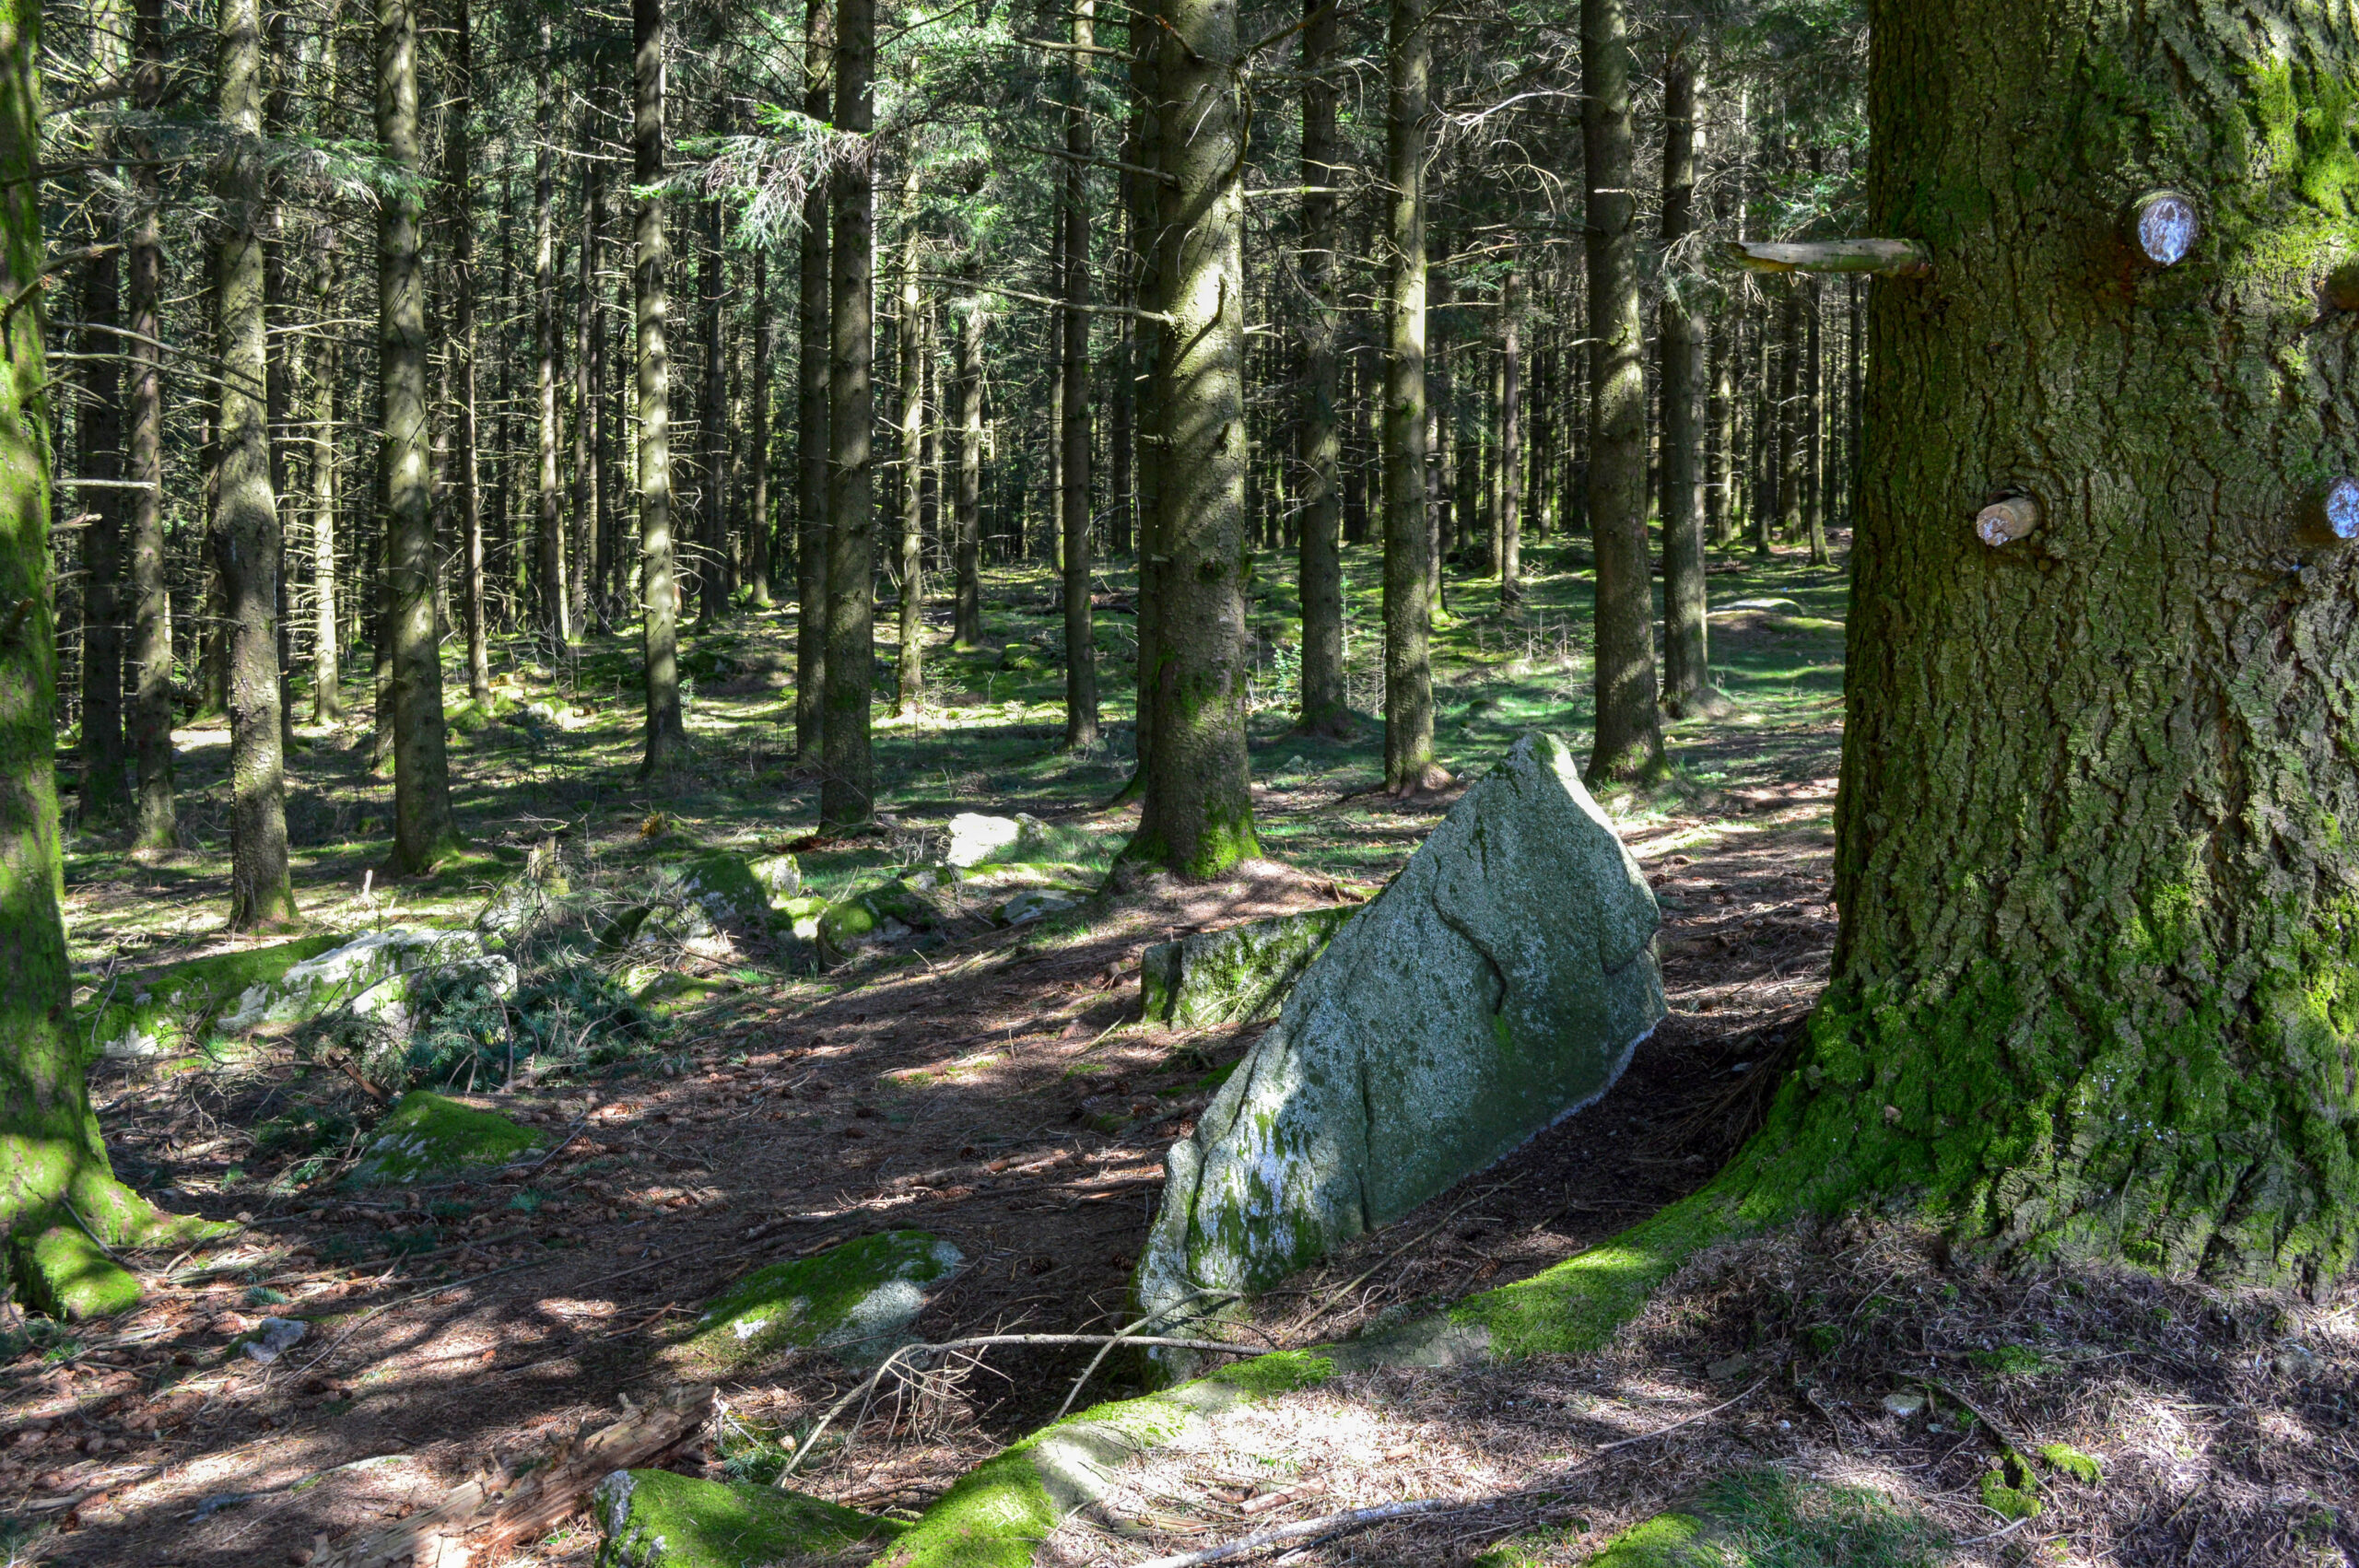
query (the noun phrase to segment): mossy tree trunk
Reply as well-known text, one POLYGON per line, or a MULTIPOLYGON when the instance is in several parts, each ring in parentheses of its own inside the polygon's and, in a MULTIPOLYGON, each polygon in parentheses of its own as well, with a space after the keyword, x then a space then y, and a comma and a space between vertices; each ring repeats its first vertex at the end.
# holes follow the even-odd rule
MULTIPOLYGON (((37 306, 11 316, 0 364, 0 602, 7 605, 6 637, 0 637, 0 960, 9 982, 0 989, 0 1232, 25 1232, 65 1218, 57 1209, 68 1204, 103 1241, 158 1240, 167 1220, 114 1181, 83 1079, 84 1045, 71 1017, 69 957, 62 919, 62 860, 54 777, 56 652, 49 594, 48 411, 41 327, 37 306)), ((23 299, 38 278, 44 243, 34 172, 40 158, 39 9, 30 0, 0 3, 0 296, 23 299)))
POLYGON ((1385 376, 1382 428, 1384 479, 1383 586, 1386 785, 1394 795, 1407 796, 1448 782, 1434 755, 1434 720, 1429 646, 1433 605, 1427 590, 1432 551, 1427 457, 1425 163, 1429 135, 1430 41, 1426 14, 1418 0, 1392 0, 1389 23, 1388 204, 1385 376))
POLYGON ((1344 677, 1342 524, 1338 488, 1341 456, 1338 332, 1338 205, 1334 193, 1349 173, 1341 164, 1336 127, 1337 86, 1322 78, 1336 43, 1335 7, 1327 0, 1308 0, 1300 43, 1303 79, 1301 257, 1303 402, 1298 437, 1303 479, 1298 560, 1298 590, 1302 631, 1298 726, 1304 732, 1347 739, 1354 731, 1344 677))
POLYGON ((382 197, 379 208, 380 371, 381 392, 381 488, 387 537, 386 572, 395 786, 394 842, 390 870, 399 875, 417 874, 429 869, 459 843, 451 801, 434 588, 437 567, 432 484, 428 465, 424 275, 420 253, 421 209, 417 26, 413 0, 378 0, 376 126, 381 153, 405 177, 397 192, 382 197))
MULTIPOLYGON (((1658 352, 1660 360, 1661 520, 1665 614, 1664 696, 1675 712, 1696 712, 1705 702, 1709 686, 1707 638, 1703 429, 1698 420, 1704 323, 1693 295, 1701 283, 1691 272, 1665 288, 1660 309, 1658 352)), ((1698 42, 1692 32, 1682 30, 1672 39, 1664 72, 1664 135, 1661 232, 1667 274, 1691 231, 1697 149, 1698 42)))
MULTIPOLYGON (((874 171, 865 158, 838 169, 832 189, 828 541, 827 606, 827 645, 819 815, 823 831, 859 828, 874 819, 875 781, 870 732, 874 651, 874 564, 875 532, 873 459, 874 237, 871 206, 874 171)), ((836 8, 833 124, 839 133, 868 137, 874 130, 874 0, 839 0, 836 8)))
MULTIPOLYGON (((824 184, 815 183, 803 202, 804 229, 799 245, 797 542, 797 665, 795 725, 797 758, 807 766, 819 758, 823 724, 827 639, 827 508, 830 323, 828 195, 824 184)), ((804 45, 805 70, 804 112, 817 121, 829 117, 832 55, 831 0, 807 0, 804 45)))
POLYGON ((1755 1205, 1919 1190, 1963 1228, 2020 1248, 2120 1255, 2147 1267, 2241 1278, 2322 1280, 2349 1266, 2359 1234, 2359 859, 2344 825, 2359 819, 2359 656, 2351 550, 2306 546, 2296 529, 2326 480, 2359 469, 2349 357, 2315 332, 2318 281, 2345 254, 2359 182, 2341 119, 2359 64, 2359 37, 2346 11, 2282 1, 2243 8, 1979 0, 1942 7, 1875 0, 1869 232, 1924 241, 1935 275, 1874 286, 1837 825, 1838 951, 1803 1062, 1755 1150, 1755 1205), (2156 186, 2191 193, 2204 220, 2191 254, 2167 269, 2140 264, 2119 230, 2124 205, 2156 186), (1994 549, 1977 538, 1976 509, 2008 492, 2036 497, 2046 520, 2032 535, 1994 549))
POLYGON ((1170 9, 1155 53, 1150 91, 1159 123, 1154 139, 1167 232, 1153 276, 1153 306, 1158 315, 1151 397, 1154 524, 1142 555, 1152 559, 1152 645, 1142 625, 1142 817, 1123 859, 1134 864, 1204 879, 1259 851, 1251 813, 1245 733, 1247 536, 1244 506, 1242 195, 1238 182, 1243 125, 1233 61, 1238 49, 1236 0, 1181 0, 1170 9))
POLYGON ((1588 773, 1593 784, 1612 780, 1651 781, 1667 770, 1658 716, 1646 506, 1648 460, 1643 352, 1637 251, 1630 62, 1625 0, 1581 0, 1582 111, 1587 183, 1587 254, 1590 310, 1590 448, 1587 498, 1596 561, 1595 639, 1595 731, 1588 773))
POLYGON ((279 526, 273 482, 264 243, 262 20, 259 0, 221 0, 217 56, 220 120, 230 139, 217 158, 214 180, 223 210, 216 255, 215 298, 221 366, 217 534, 229 631, 227 680, 232 792, 229 927, 239 930, 295 919, 284 804, 284 759, 276 624, 279 526))
POLYGON ((666 341, 666 246, 663 197, 654 189, 663 178, 666 18, 663 0, 633 0, 634 37, 633 144, 635 181, 640 190, 634 219, 635 313, 645 736, 641 772, 651 777, 667 773, 684 759, 687 747, 679 694, 677 650, 679 606, 672 520, 672 472, 669 419, 670 374, 666 341))

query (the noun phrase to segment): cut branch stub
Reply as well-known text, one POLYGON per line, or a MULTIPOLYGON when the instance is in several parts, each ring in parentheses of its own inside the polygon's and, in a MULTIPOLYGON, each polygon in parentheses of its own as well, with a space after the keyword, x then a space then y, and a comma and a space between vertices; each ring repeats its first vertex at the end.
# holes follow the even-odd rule
POLYGON ((1976 517, 1976 532, 1982 542, 1991 547, 1999 547, 2028 535, 2037 528, 2042 519, 2042 509, 2035 497, 2018 495, 2005 497, 1984 506, 1976 517))
POLYGON ((1796 242, 1729 241, 1725 251, 1731 259, 1749 270, 1766 273, 1841 273, 1889 277, 1925 277, 1933 272, 1931 255, 1923 244, 1907 240, 1857 239, 1837 240, 1796 242))
POLYGON ((2160 190, 2140 196, 2130 207, 2128 226, 2130 240, 2143 259, 2155 266, 2168 267, 2186 258, 2192 251, 2201 230, 2200 216, 2192 199, 2177 191, 2160 190))
POLYGON ((2359 537, 2359 480, 2343 474, 2317 486, 2306 499, 2298 532, 2304 543, 2319 545, 2346 544, 2359 537))

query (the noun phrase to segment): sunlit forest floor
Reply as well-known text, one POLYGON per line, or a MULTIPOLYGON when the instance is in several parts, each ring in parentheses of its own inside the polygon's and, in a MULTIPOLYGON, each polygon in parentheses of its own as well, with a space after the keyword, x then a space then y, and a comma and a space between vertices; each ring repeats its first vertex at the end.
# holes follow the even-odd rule
MULTIPOLYGON (((288 785, 299 906, 318 930, 464 923, 551 841, 576 880, 627 885, 689 839, 747 849, 797 848, 807 889, 833 895, 927 855, 954 813, 1034 813, 1081 844, 1071 907, 1013 928, 969 921, 930 946, 883 947, 816 978, 759 941, 676 959, 660 1041, 515 1088, 469 1079, 450 1087, 571 1141, 529 1178, 388 1196, 339 1184, 381 1098, 292 1036, 169 1068, 102 1063, 94 1085, 117 1171, 172 1209, 250 1222, 239 1238, 195 1256, 140 1258, 147 1304, 104 1326, 16 1331, 0 1385, 0 1492, 19 1549, 58 1563, 299 1562, 327 1540, 431 1504, 491 1457, 530 1453, 651 1398, 679 1324, 742 1271, 885 1228, 923 1228, 970 1260, 916 1326, 928 1340, 1002 1328, 1100 1332, 1119 1323, 1169 1144, 1260 1026, 1180 1034, 1139 1024, 1138 954, 1170 934, 1364 895, 1402 864, 1454 796, 1399 805, 1381 796, 1378 721, 1344 743, 1293 734, 1292 564, 1266 554, 1259 563, 1251 764, 1262 860, 1218 883, 1084 897, 1136 815, 1107 804, 1131 771, 1132 577, 1104 573, 1097 651, 1109 742, 1092 755, 1063 752, 1060 621, 1045 568, 990 570, 985 650, 949 651, 945 605, 931 606, 925 706, 889 720, 891 612, 879 610, 877 747, 884 834, 816 843, 816 786, 793 766, 792 608, 739 614, 687 642, 692 766, 659 786, 640 781, 633 645, 600 635, 556 664, 514 643, 496 650, 499 717, 462 712, 451 752, 467 855, 429 880, 386 883, 392 784, 369 773, 365 681, 348 685, 349 724, 302 728, 288 785), (264 1310, 307 1318, 311 1337, 271 1368, 220 1354, 264 1310)), ((1778 1468, 1820 1491, 1755 1499, 1766 1520, 1868 1497, 1878 1562, 2338 1562, 2353 1504, 2352 1297, 2313 1305, 2087 1275, 2000 1276, 1894 1223, 1784 1235, 1708 1255, 1601 1356, 1342 1380, 1303 1409, 1279 1505, 1167 1522, 1165 1550, 1378 1497, 1522 1487, 1584 1445, 1701 1417, 1567 1483, 1555 1511, 1352 1539, 1295 1561, 1580 1562, 1615 1530, 1719 1474, 1778 1468), (2107 1460, 2103 1484, 2050 1481, 2037 1519, 1991 1514, 1966 1399, 2107 1460), (1885 1412, 1885 1393, 1934 1389, 1931 1422, 1885 1412)), ((1696 1188, 1758 1122, 1827 970, 1846 573, 1786 554, 1714 558, 1712 660, 1727 712, 1667 723, 1675 784, 1606 802, 1659 892, 1670 1017, 1601 1104, 1262 1303, 1257 1325, 1277 1344, 1311 1345, 1548 1267, 1696 1188)), ((1499 610, 1495 584, 1456 575, 1436 645, 1439 755, 1461 780, 1481 773, 1526 728, 1556 729, 1585 753, 1590 707, 1587 551, 1541 541, 1516 614, 1499 610)), ((96 833, 69 837, 69 922, 86 1001, 161 963, 227 948, 227 733, 217 724, 182 732, 182 853, 144 865, 96 833)), ((1090 1352, 1008 1352, 923 1408, 881 1408, 848 1445, 819 1451, 792 1484, 870 1511, 907 1515, 1063 1402, 1090 1352)), ((804 1429, 850 1376, 816 1354, 722 1390, 734 1423, 675 1461, 693 1473, 765 1477, 759 1434, 804 1429)), ((1349 556, 1352 707, 1379 706, 1377 560, 1349 556)), ((583 1515, 526 1553, 535 1562, 586 1564, 597 1538, 583 1515)), ((1081 1535, 1052 1549, 1070 1562, 1135 1560, 1156 1545, 1081 1535)), ((1087 1398, 1126 1391, 1109 1370, 1087 1398)))

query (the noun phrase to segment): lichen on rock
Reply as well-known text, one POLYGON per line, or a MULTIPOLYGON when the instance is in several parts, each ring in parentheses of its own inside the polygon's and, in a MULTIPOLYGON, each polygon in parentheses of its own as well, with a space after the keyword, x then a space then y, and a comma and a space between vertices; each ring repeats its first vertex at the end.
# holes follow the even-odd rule
POLYGON ((408 1093, 378 1128, 349 1178, 357 1186, 393 1186, 505 1164, 541 1144, 543 1135, 494 1112, 480 1110, 422 1090, 408 1093))
POLYGON ((802 1493, 751 1483, 709 1481, 658 1469, 615 1470, 593 1491, 592 1506, 602 1536, 596 1568, 745 1568, 794 1563, 820 1557, 839 1562, 863 1544, 880 1547, 907 1527, 802 1493))
POLYGON ((1665 1011, 1651 941, 1660 918, 1646 880, 1586 790, 1564 741, 1536 732, 1520 738, 1500 766, 1472 787, 1386 890, 1352 918, 1303 975, 1280 1013, 1168 1161, 1165 1198, 1136 1277, 1139 1301, 1148 1312, 1170 1310, 1200 1290, 1259 1291, 1362 1232, 1397 1218, 1605 1093, 1665 1011))
POLYGON ((264 1024, 301 1021, 341 1010, 402 1029, 408 1025, 408 1002, 413 981, 428 971, 479 973, 502 995, 513 990, 519 978, 514 962, 502 954, 486 953, 481 937, 473 930, 393 927, 352 939, 286 968, 276 980, 252 985, 241 994, 235 1011, 219 1019, 218 1028, 230 1033, 248 1031, 264 1024))
POLYGON ((1297 981, 1360 906, 1342 905, 1257 920, 1151 946, 1141 956, 1141 973, 1144 1019, 1174 1028, 1201 1029, 1274 1016, 1297 981))
POLYGON ((812 1257, 766 1266, 746 1275, 710 1304, 677 1352, 683 1360, 706 1370, 747 1365, 792 1347, 822 1349, 852 1366, 874 1365, 908 1340, 906 1331, 927 1304, 929 1289, 946 1281, 964 1266, 965 1257, 953 1244, 920 1231, 894 1231, 858 1238, 812 1257))
POLYGON ((203 1038, 206 1027, 225 1011, 235 1011, 241 999, 253 988, 276 983, 290 967, 335 948, 344 940, 330 934, 210 955, 168 965, 140 977, 117 978, 105 984, 78 1024, 94 1054, 118 1059, 148 1058, 192 1047, 203 1038))

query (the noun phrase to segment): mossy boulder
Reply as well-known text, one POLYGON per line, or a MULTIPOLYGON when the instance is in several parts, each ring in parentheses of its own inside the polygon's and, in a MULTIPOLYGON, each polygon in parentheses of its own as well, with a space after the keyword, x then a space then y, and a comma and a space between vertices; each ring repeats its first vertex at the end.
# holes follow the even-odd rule
POLYGON ((94 1054, 119 1059, 155 1057, 195 1046, 215 1019, 238 1008, 240 999, 254 988, 271 986, 294 965, 337 947, 344 939, 329 934, 217 954, 165 966, 135 977, 120 977, 104 985, 77 1022, 94 1054))
POLYGON ((240 998, 236 1010, 217 1021, 222 1032, 244 1032, 264 1024, 307 1020, 342 1010, 403 1029, 408 1023, 407 1002, 414 980, 428 972, 480 974, 502 996, 513 990, 519 977, 514 963, 501 954, 486 953, 482 937, 473 930, 393 927, 347 941, 286 968, 276 980, 250 987, 240 998))
POLYGON ((1150 946, 1142 955, 1141 973, 1145 1021, 1175 1028, 1201 1029, 1274 1016, 1298 978, 1359 907, 1347 904, 1259 920, 1150 946))
POLYGON ((894 941, 912 932, 938 929, 945 921, 944 912, 926 893, 898 877, 833 902, 819 918, 816 932, 821 953, 829 963, 840 963, 859 948, 877 942, 894 941))
POLYGON ((782 902, 794 898, 801 893, 802 880, 798 859, 791 853, 780 853, 750 860, 745 863, 749 873, 765 893, 773 910, 779 908, 782 902))
POLYGON ((896 1231, 861 1237, 812 1257, 767 1266, 745 1276, 712 1302, 697 1320, 692 1336, 678 1348, 684 1360, 706 1371, 746 1366, 791 1347, 823 1349, 851 1366, 872 1366, 908 1340, 907 1329, 927 1305, 929 1289, 947 1281, 966 1261, 957 1246, 921 1231, 896 1231))
POLYGON ((11 1238, 10 1263, 17 1290, 26 1304, 55 1319, 78 1320, 112 1316, 136 1305, 142 1293, 136 1279, 113 1260, 79 1226, 68 1221, 31 1234, 21 1233, 11 1238))
POLYGON ((397 1186, 506 1164, 541 1145, 543 1134, 493 1112, 476 1109, 420 1089, 405 1095, 376 1130, 349 1178, 357 1186, 397 1186))
POLYGON ((717 927, 743 933, 760 933, 768 930, 772 911, 771 892, 755 873, 746 857, 734 851, 715 848, 699 851, 680 866, 680 889, 717 927))
POLYGON ((1200 1289, 1258 1292, 1366 1231, 1397 1219, 1606 1092, 1666 1010, 1651 944, 1660 917, 1646 880, 1582 784, 1570 749, 1555 736, 1526 734, 1499 766, 1472 786, 1386 890, 1351 917, 1299 979, 1280 1012, 1168 1160, 1164 1200, 1140 1263, 1136 1294, 1148 1312, 1171 1308, 1200 1289))
POLYGON ((616 1470, 599 1481, 591 1497, 601 1535, 596 1568, 752 1568, 757 1565, 791 1564, 816 1559, 861 1560, 854 1548, 884 1545, 907 1527, 801 1493, 750 1483, 709 1481, 658 1469, 616 1470))

